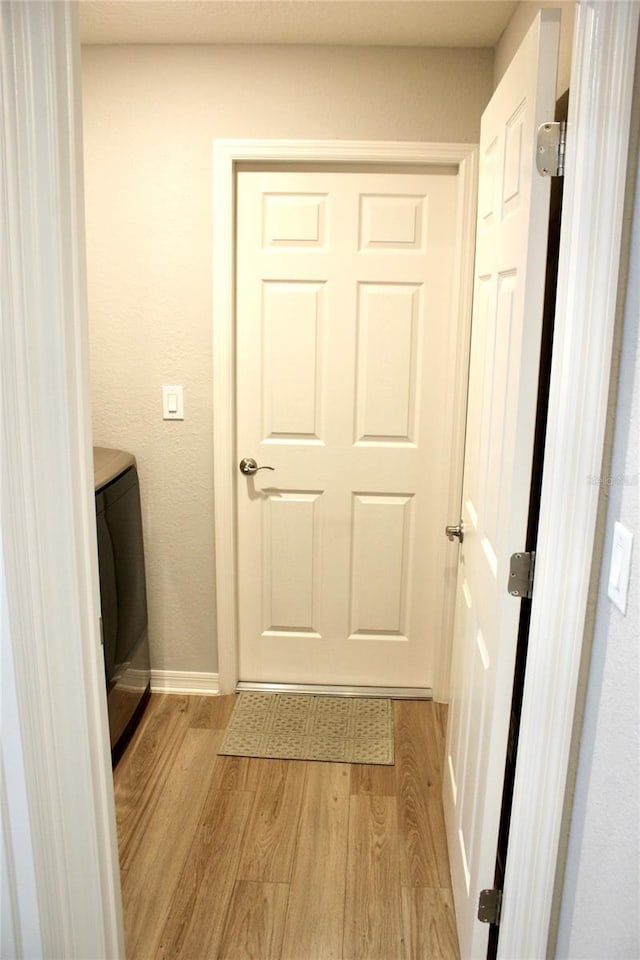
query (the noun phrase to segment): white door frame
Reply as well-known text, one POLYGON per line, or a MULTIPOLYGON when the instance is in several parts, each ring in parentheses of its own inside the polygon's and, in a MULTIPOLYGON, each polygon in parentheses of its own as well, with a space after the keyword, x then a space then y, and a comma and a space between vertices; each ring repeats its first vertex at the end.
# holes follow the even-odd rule
POLYGON ((0 139, 0 245, 2 268, 2 419, 1 560, 5 561, 2 589, 2 760, 0 769, 2 829, 2 947, 11 939, 11 955, 19 957, 124 957, 117 842, 103 658, 101 642, 89 380, 80 92, 80 52, 76 5, 67 3, 2 3, 0 49, 2 135, 0 139))
MULTIPOLYGON (((547 451, 540 520, 539 555, 499 950, 501 957, 544 957, 546 951, 592 556, 599 485, 587 483, 601 468, 615 314, 630 105, 639 5, 584 0, 578 4, 571 83, 570 131, 547 451)), ((95 568, 95 534, 91 519, 90 416, 85 311, 49 309, 49 331, 67 359, 62 368, 65 390, 60 393, 60 366, 47 361, 21 390, 33 409, 46 409, 55 396, 63 406, 59 416, 49 419, 46 437, 52 449, 65 452, 66 481, 57 488, 60 513, 70 517, 73 533, 62 539, 56 526, 40 523, 37 539, 29 543, 30 560, 50 571, 46 584, 32 577, 33 596, 25 598, 24 613, 47 609, 47 589, 55 581, 58 600, 81 619, 72 649, 68 630, 53 627, 35 653, 62 664, 87 665, 89 683, 67 686, 63 702, 49 683, 50 674, 22 656, 11 678, 3 668, 3 682, 14 685, 22 743, 12 727, 3 729, 3 756, 12 748, 22 756, 31 821, 34 873, 39 900, 22 888, 21 914, 39 925, 46 943, 64 925, 61 953, 72 957, 79 933, 92 925, 95 948, 83 954, 116 957, 122 954, 122 929, 118 906, 118 876, 103 689, 96 664, 97 575, 95 568), (97 845, 80 841, 78 814, 94 811, 97 845), (67 558, 78 550, 77 577, 55 576, 51 558, 67 558), (87 894, 101 884, 103 906, 87 911, 87 894), (60 757, 42 746, 54 739, 69 746, 60 757), (38 780, 44 756, 46 783, 38 780), (71 849, 56 839, 71 838, 71 849), (86 719, 78 728, 75 713, 86 719)), ((77 26, 68 29, 69 4, 12 4, 27 21, 37 50, 53 50, 61 42, 74 76, 69 97, 78 106, 80 53, 77 26)), ((44 129, 54 144, 69 137, 72 157, 80 150, 79 132, 64 129, 68 118, 54 95, 35 101, 35 93, 20 74, 17 93, 24 98, 23 131, 30 145, 41 141, 44 129)), ((15 490, 38 462, 36 437, 20 423, 21 442, 3 469, 15 490)), ((23 165, 21 174, 35 198, 21 208, 19 224, 36 235, 44 205, 35 190, 51 166, 44 160, 37 170, 23 165)), ((61 260, 50 259, 51 281, 69 278, 69 261, 80 255, 82 243, 72 222, 60 225, 61 260)), ((21 571, 22 532, 5 525, 7 502, 2 490, 3 555, 9 585, 21 571)), ((25 348, 19 341, 1 355, 3 383, 24 365, 25 348)), ((33 62, 53 91, 58 89, 58 66, 40 54, 33 62)), ((2 283, 4 298, 20 297, 25 289, 23 275, 13 274, 2 283)), ((233 265, 216 249, 215 281, 229 284, 233 265)), ((13 844, 13 877, 28 867, 24 842, 13 844)), ((8 643, 28 651, 19 636, 29 627, 10 618, 8 643)), ((215 398, 227 403, 233 384, 222 363, 223 382, 215 385, 215 398)), ((21 40, 15 21, 2 19, 3 45, 21 40)), ((17 224, 2 217, 3 229, 11 243, 22 242, 17 224)), ((84 299, 84 276, 73 273, 71 287, 81 304, 84 299)), ((15 148, 4 111, 2 150, 15 148)), ((33 523, 39 518, 26 490, 22 501, 33 523)), ((70 179, 81 185, 81 172, 70 164, 70 179)), ((225 449, 224 433, 214 438, 218 472, 218 443, 225 449)), ((231 217, 231 198, 218 198, 231 217)), ((235 467, 226 457, 229 486, 235 467)), ((216 510, 230 509, 231 501, 216 504, 216 510)))
MULTIPOLYGON (((213 309, 213 359, 214 497, 219 685, 221 693, 234 692, 238 678, 238 633, 236 519, 235 360, 235 239, 236 173, 240 164, 281 166, 292 163, 375 165, 443 165, 457 167, 459 180, 456 264, 457 294, 452 307, 458 326, 450 333, 448 363, 456 379, 450 450, 454 470, 450 487, 449 515, 456 521, 460 511, 471 301, 477 179, 477 153, 475 145, 363 141, 214 140, 213 202, 214 206, 213 228, 214 274, 213 309)), ((457 552, 452 551, 451 563, 443 572, 440 637, 446 638, 451 634, 457 552)), ((443 640, 434 690, 435 699, 447 698, 450 645, 443 640)))
POLYGON ((498 953, 501 958, 546 956, 580 664, 595 543, 595 532, 608 404, 614 327, 616 318, 629 132, 640 4, 584 0, 578 4, 571 77, 566 163, 553 352, 534 588, 498 953))

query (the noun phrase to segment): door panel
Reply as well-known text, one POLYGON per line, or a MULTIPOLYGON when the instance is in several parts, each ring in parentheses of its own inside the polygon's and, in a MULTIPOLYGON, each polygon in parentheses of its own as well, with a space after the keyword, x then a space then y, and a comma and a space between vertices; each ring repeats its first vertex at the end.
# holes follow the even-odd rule
POLYGON ((321 493, 278 491, 277 495, 268 496, 265 503, 264 516, 265 527, 263 535, 265 564, 263 581, 265 590, 263 601, 265 616, 262 632, 275 636, 279 633, 316 634, 319 621, 319 598, 314 570, 318 566, 320 542, 318 505, 321 493))
POLYGON ((407 623, 409 576, 408 565, 411 524, 411 497, 354 494, 352 512, 353 523, 352 538, 351 624, 350 638, 367 637, 373 640, 381 636, 407 639, 407 623), (380 584, 386 585, 384 590, 379 589, 380 584))
POLYGON ((401 284, 360 284, 358 288, 357 336, 358 350, 356 374, 356 443, 373 442, 380 443, 415 442, 417 365, 418 361, 418 333, 423 312, 421 308, 421 286, 401 284))
POLYGON ((320 440, 322 357, 323 313, 323 284, 268 282, 263 286, 263 308, 262 328, 264 339, 262 408, 264 417, 264 437, 266 441, 295 440, 299 442, 320 440), (289 361, 295 355, 295 364, 289 361))
POLYGON ((249 681, 431 687, 440 620, 443 555, 440 531, 446 520, 447 439, 442 430, 453 404, 453 387, 446 363, 458 320, 453 314, 458 174, 439 168, 425 173, 372 173, 353 170, 239 172, 237 222, 237 459, 247 456, 276 469, 237 477, 240 679, 249 681))
POLYGON ((479 892, 493 884, 520 605, 507 591, 509 557, 525 547, 536 413, 550 183, 535 173, 535 133, 539 124, 553 115, 559 22, 555 11, 543 11, 532 27, 484 113, 481 129, 479 201, 462 515, 464 535, 459 562, 444 803, 461 955, 468 958, 486 957, 488 926, 477 921, 479 892))

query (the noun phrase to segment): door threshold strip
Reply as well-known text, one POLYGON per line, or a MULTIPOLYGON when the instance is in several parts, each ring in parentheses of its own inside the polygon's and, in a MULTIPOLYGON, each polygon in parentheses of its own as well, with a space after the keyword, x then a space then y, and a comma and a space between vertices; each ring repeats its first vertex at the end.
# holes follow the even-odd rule
POLYGON ((433 700, 433 692, 431 688, 371 686, 352 686, 317 684, 299 684, 239 681, 236 686, 236 692, 270 692, 277 693, 329 695, 334 696, 403 699, 433 700))

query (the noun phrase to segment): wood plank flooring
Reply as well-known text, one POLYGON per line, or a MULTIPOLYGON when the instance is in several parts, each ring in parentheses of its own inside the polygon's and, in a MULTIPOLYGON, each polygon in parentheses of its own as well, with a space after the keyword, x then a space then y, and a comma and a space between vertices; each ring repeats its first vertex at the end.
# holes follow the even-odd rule
POLYGON ((446 706, 429 702, 394 701, 396 764, 390 767, 224 757, 215 755, 234 704, 234 696, 205 698, 153 695, 140 727, 114 772, 127 960, 432 960, 459 960, 441 801, 446 706))

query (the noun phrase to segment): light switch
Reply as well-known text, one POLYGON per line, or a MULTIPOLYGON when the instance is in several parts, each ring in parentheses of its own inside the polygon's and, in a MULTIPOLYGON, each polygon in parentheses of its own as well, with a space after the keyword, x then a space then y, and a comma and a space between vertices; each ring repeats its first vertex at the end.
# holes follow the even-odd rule
POLYGON ((630 575, 633 534, 623 524, 616 522, 614 526, 614 531, 608 589, 608 596, 623 614, 626 614, 627 594, 630 575))
POLYGON ((183 387, 176 385, 163 385, 162 389, 163 409, 163 419, 168 420, 184 420, 183 392, 183 387))

